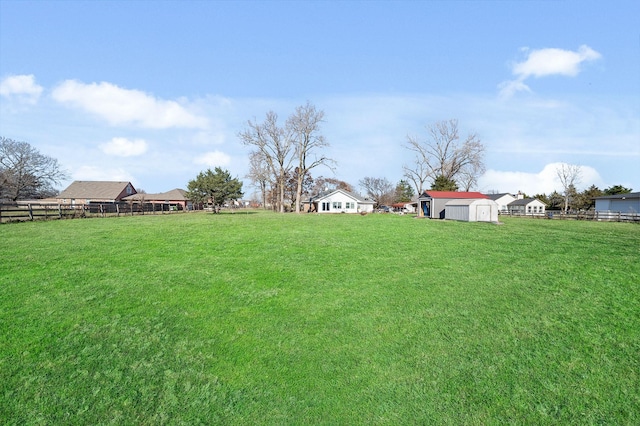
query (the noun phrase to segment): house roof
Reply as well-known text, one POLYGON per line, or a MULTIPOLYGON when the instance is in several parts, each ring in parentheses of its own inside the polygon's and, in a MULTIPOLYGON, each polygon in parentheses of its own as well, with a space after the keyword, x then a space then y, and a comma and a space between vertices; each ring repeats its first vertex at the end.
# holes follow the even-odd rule
POLYGON ((497 204, 494 200, 486 199, 455 199, 450 201, 446 202, 445 206, 469 206, 473 204, 484 205, 493 205, 497 206, 497 204))
POLYGON ((186 196, 186 191, 182 189, 177 188, 166 192, 153 194, 135 194, 122 198, 126 200, 137 199, 142 198, 147 201, 187 201, 188 199, 186 196))
POLYGON ((446 191, 438 191, 426 190, 421 196, 421 198, 448 199, 488 199, 489 197, 479 192, 468 192, 446 191))
POLYGON ((544 204, 539 200, 535 198, 522 198, 524 199, 515 200, 508 204, 508 206, 516 206, 520 205, 525 206, 535 201, 537 201, 542 204, 544 204))
POLYGON ((596 197, 595 198, 596 200, 601 199, 636 199, 640 198, 640 192, 635 192, 631 193, 627 193, 611 195, 596 197))
POLYGON ((505 196, 511 196, 512 198, 516 198, 513 194, 507 193, 502 193, 498 194, 485 194, 488 198, 495 201, 505 196))
POLYGON ((130 184, 135 194, 135 189, 130 182, 120 181, 74 181, 64 190, 56 198, 71 199, 104 199, 115 200, 130 184))

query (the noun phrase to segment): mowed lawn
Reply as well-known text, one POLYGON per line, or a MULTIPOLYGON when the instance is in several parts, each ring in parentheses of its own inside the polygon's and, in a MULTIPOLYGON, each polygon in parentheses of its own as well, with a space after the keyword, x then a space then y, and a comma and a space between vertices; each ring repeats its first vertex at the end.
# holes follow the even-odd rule
POLYGON ((0 424, 479 424, 640 424, 640 227, 632 224, 503 218, 504 225, 427 220, 395 215, 282 215, 260 212, 215 215, 200 213, 6 224, 0 226, 0 424))

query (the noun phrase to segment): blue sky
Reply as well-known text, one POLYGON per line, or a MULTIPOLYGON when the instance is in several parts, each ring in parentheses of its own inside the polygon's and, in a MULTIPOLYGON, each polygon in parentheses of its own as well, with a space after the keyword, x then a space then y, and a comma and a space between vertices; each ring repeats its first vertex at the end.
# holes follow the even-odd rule
MULTIPOLYGON (((640 1, 336 1, 308 2, 274 1, 122 1, 0 1, 0 135, 32 144, 43 153, 55 157, 69 172, 72 180, 128 180, 150 193, 185 187, 202 170, 219 165, 242 179, 248 171, 248 148, 241 145, 237 136, 249 119, 263 120, 267 110, 276 111, 283 120, 298 106, 310 101, 326 113, 323 133, 331 145, 328 155, 337 161, 337 170, 315 169, 311 174, 339 178, 356 186, 362 177, 383 177, 394 183, 402 179, 402 166, 413 158, 404 146, 408 135, 427 138, 426 127, 440 120, 457 119, 463 135, 476 132, 486 147, 486 173, 480 178, 478 191, 546 193, 561 189, 554 172, 560 162, 582 165, 581 189, 594 184, 602 188, 618 184, 640 190, 640 1)), ((254 190, 245 182, 247 197, 254 190)))

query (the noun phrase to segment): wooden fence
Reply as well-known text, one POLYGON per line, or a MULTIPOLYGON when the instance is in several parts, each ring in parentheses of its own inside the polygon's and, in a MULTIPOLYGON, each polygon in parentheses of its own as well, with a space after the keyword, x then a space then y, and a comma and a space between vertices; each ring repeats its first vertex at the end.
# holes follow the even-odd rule
POLYGON ((117 217, 127 215, 164 214, 180 212, 184 211, 173 205, 158 203, 146 203, 142 204, 136 203, 93 203, 82 205, 56 204, 36 203, 0 203, 0 223, 7 222, 59 219, 87 218, 88 217, 117 217))
POLYGON ((537 213, 538 214, 513 213, 509 216, 516 217, 524 217, 540 219, 567 220, 588 220, 614 222, 629 222, 640 223, 640 213, 611 212, 609 211, 590 211, 565 213, 560 211, 547 211, 543 214, 537 213))

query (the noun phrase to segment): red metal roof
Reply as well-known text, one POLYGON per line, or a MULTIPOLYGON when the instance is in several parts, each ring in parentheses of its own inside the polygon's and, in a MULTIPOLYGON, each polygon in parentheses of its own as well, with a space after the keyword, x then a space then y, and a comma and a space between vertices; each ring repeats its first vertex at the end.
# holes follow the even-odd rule
POLYGON ((483 194, 479 192, 466 192, 444 191, 438 191, 426 190, 424 194, 432 198, 451 199, 485 199, 489 198, 488 196, 483 194))

